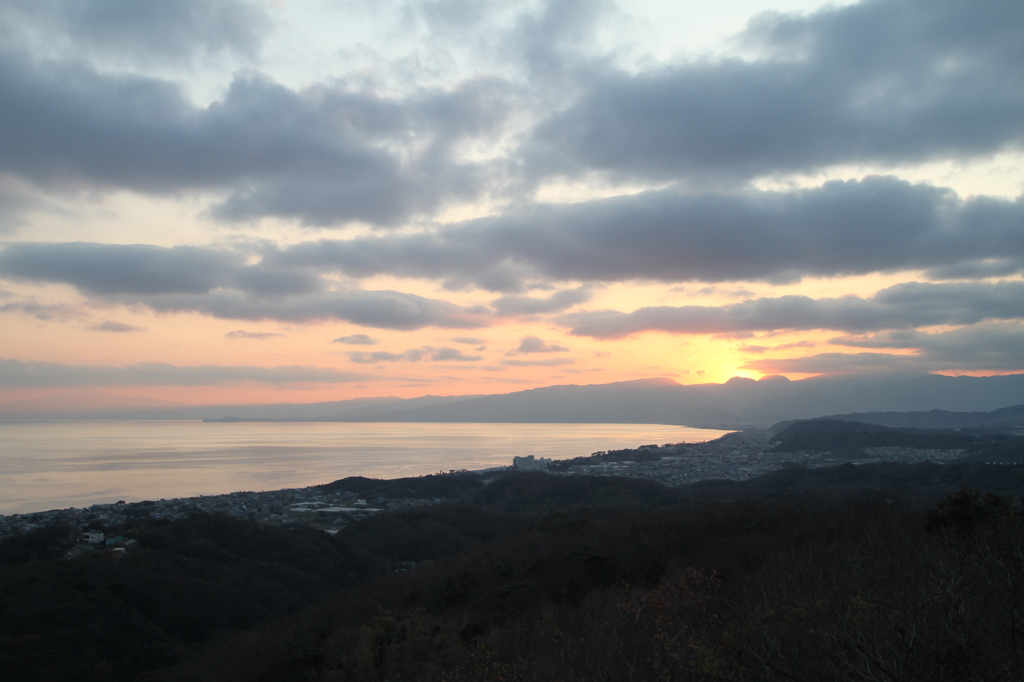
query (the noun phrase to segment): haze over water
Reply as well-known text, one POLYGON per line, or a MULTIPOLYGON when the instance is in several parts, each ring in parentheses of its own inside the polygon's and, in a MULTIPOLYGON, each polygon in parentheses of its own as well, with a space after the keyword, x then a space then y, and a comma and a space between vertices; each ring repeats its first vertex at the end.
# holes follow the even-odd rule
POLYGON ((0 515, 104 503, 310 486, 356 475, 381 478, 416 476, 454 469, 479 469, 508 465, 516 454, 560 459, 652 443, 694 442, 715 439, 726 431, 651 424, 479 424, 383 423, 207 423, 188 421, 0 423, 0 515))

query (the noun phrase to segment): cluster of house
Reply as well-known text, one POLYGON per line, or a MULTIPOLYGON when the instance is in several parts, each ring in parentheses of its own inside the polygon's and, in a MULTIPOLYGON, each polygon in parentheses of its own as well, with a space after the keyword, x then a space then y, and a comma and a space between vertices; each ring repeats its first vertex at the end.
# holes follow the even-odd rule
POLYGON ((118 535, 107 536, 104 532, 93 530, 84 532, 80 540, 66 550, 65 555, 69 559, 88 554, 104 551, 109 552, 116 556, 122 555, 137 544, 136 540, 118 535))
POLYGON ((326 492, 317 487, 259 492, 243 492, 182 498, 94 505, 87 508, 71 508, 24 514, 0 515, 0 540, 51 527, 64 526, 70 530, 60 543, 69 558, 105 551, 120 553, 129 550, 136 542, 123 536, 125 529, 145 520, 173 520, 185 518, 196 513, 217 513, 275 525, 308 525, 332 534, 351 521, 379 512, 440 503, 444 499, 387 499, 383 498, 365 499, 351 492, 326 492))
MULTIPOLYGON (((750 430, 707 442, 641 446, 637 451, 658 455, 657 459, 646 458, 636 461, 602 461, 604 453, 595 453, 592 459, 584 458, 559 462, 551 472, 560 475, 600 475, 633 477, 650 479, 672 486, 685 485, 706 480, 746 480, 793 465, 802 465, 810 468, 834 466, 840 461, 845 461, 841 453, 774 453, 767 432, 750 430)), ((964 450, 944 450, 903 447, 865 448, 864 456, 856 460, 858 464, 884 461, 910 463, 929 461, 936 462, 952 462, 964 456, 964 450)))
MULTIPOLYGON (((148 518, 173 520, 187 517, 198 512, 219 513, 264 523, 284 525, 308 525, 332 534, 351 521, 382 511, 435 504, 447 501, 441 498, 364 499, 352 492, 324 490, 318 487, 259 492, 247 492, 153 501, 105 504, 0 517, 0 540, 60 524, 72 529, 65 542, 67 556, 72 557, 104 551, 120 553, 130 550, 135 541, 120 534, 136 521, 148 518)), ((795 459, 811 467, 835 465, 829 456, 782 455, 771 452, 767 435, 747 431, 709 442, 641 446, 635 451, 646 456, 607 462, 607 453, 596 453, 593 457, 559 461, 531 455, 513 457, 511 471, 547 470, 559 475, 610 475, 648 478, 669 485, 681 485, 709 479, 745 480, 793 464, 795 459)), ((921 450, 910 448, 873 448, 865 451, 867 458, 858 461, 950 461, 963 455, 962 451, 921 450)), ((453 470, 451 474, 467 473, 453 470)))

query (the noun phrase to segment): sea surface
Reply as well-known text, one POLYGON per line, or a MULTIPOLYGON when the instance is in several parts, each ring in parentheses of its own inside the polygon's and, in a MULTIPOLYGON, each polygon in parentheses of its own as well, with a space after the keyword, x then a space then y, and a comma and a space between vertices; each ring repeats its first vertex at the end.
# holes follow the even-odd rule
POLYGON ((563 459, 611 449, 632 448, 642 445, 712 440, 728 432, 663 425, 629 424, 238 423, 205 423, 197 421, 84 421, 0 423, 0 514, 23 513, 112 502, 167 499, 200 495, 305 487, 356 475, 380 478, 395 478, 464 469, 474 470, 509 465, 515 455, 527 455, 563 459))

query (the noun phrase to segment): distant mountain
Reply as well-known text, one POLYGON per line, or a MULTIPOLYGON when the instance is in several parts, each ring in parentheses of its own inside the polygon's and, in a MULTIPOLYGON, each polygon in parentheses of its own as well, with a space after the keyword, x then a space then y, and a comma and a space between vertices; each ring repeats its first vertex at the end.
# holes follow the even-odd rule
MULTIPOLYGON (((862 449, 876 447, 898 447, 947 450, 964 449, 990 443, 991 439, 981 439, 973 433, 946 429, 931 429, 899 428, 867 423, 832 419, 795 421, 775 434, 771 440, 777 443, 774 452, 824 452, 831 451, 856 452, 860 458, 865 456, 862 449)), ((997 444, 1002 445, 1006 438, 1000 437, 997 444)))
POLYGON ((141 396, 122 396, 118 395, 62 393, 40 397, 0 403, 0 415, 16 416, 21 415, 47 415, 62 414, 86 411, 184 407, 183 403, 141 396))
POLYGON ((346 417, 344 421, 541 423, 615 423, 704 424, 735 423, 736 415, 715 407, 716 400, 697 387, 683 386, 670 379, 657 378, 584 386, 570 385, 541 388, 507 394, 484 396, 447 404, 436 404, 422 407, 398 409, 361 417, 346 417))
POLYGON ((435 396, 429 395, 411 399, 393 397, 363 398, 331 402, 234 405, 177 405, 159 406, 142 403, 144 407, 122 405, 102 406, 87 410, 47 404, 47 399, 32 400, 34 409, 3 409, 11 403, 0 405, 0 420, 48 419, 179 420, 219 419, 225 417, 233 417, 240 421, 261 420, 279 421, 306 420, 336 421, 351 416, 369 415, 402 407, 411 407, 464 400, 475 396, 435 396))
MULTIPOLYGON (((787 420, 810 419, 832 414, 835 419, 921 428, 961 428, 1024 423, 1020 406, 1024 404, 1024 374, 987 377, 957 377, 923 374, 894 376, 822 377, 793 381, 780 377, 766 377, 759 381, 736 377, 722 384, 682 385, 666 377, 602 384, 553 386, 505 394, 477 396, 427 396, 411 399, 389 397, 303 404, 123 408, 70 412, 50 412, 40 418, 87 419, 212 419, 303 421, 557 423, 659 423, 714 428, 738 428, 769 425, 787 420), (964 413, 986 413, 1001 411, 992 417, 967 417, 964 413), (935 416, 896 417, 891 412, 935 416)), ((0 419, 25 418, 0 411, 0 419)))
POLYGON ((414 408, 402 407, 359 417, 347 417, 343 421, 473 422, 608 423, 655 423, 730 428, 770 424, 784 420, 816 418, 824 414, 883 409, 897 411, 942 409, 964 411, 993 410, 1024 402, 1024 374, 990 377, 953 377, 928 374, 896 377, 818 378, 793 381, 773 377, 757 381, 737 377, 722 384, 681 385, 670 379, 649 379, 588 386, 555 386, 414 408))
POLYGON ((274 405, 253 405, 241 407, 231 406, 206 406, 204 419, 214 410, 224 416, 238 417, 242 420, 282 420, 286 421, 295 419, 325 421, 359 421, 367 417, 401 408, 405 409, 457 402, 478 396, 440 396, 428 395, 410 399, 394 398, 368 398, 319 403, 274 405))

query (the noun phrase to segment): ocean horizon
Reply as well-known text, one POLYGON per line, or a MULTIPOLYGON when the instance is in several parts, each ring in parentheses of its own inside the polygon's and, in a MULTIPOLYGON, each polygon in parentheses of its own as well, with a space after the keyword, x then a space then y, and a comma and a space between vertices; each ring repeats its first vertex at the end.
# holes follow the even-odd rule
POLYGON ((523 455, 561 459, 588 455, 596 451, 637 447, 641 445, 713 440, 729 431, 656 424, 394 423, 366 422, 269 422, 215 423, 176 421, 65 421, 0 423, 0 514, 9 515, 113 502, 167 499, 238 492, 307 487, 351 476, 397 478, 466 469, 473 470, 510 465, 514 456, 523 455))

